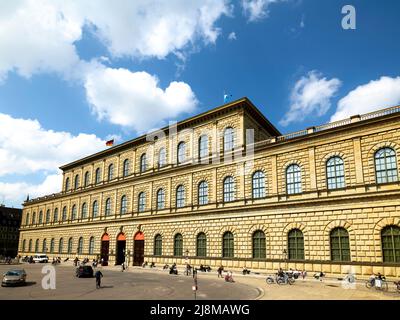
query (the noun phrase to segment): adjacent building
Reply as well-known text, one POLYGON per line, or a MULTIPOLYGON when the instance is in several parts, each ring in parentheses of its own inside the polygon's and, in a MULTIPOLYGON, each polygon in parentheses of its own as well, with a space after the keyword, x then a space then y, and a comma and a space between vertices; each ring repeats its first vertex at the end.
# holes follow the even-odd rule
POLYGON ((61 192, 25 202, 19 245, 19 255, 26 255, 41 252, 60 257, 101 258, 111 264, 119 264, 127 260, 128 264, 139 265, 146 261, 161 265, 168 263, 219 266, 273 271, 280 267, 340 274, 352 268, 358 275, 369 275, 373 272, 380 272, 389 276, 400 276, 400 185, 399 181, 400 125, 400 107, 394 107, 282 135, 246 97, 182 121, 149 135, 143 136, 62 166, 63 183, 61 192))
POLYGON ((19 230, 21 222, 22 214, 22 209, 13 208, 5 207, 4 205, 0 205, 0 256, 7 257, 16 257, 18 252, 19 238, 19 230))

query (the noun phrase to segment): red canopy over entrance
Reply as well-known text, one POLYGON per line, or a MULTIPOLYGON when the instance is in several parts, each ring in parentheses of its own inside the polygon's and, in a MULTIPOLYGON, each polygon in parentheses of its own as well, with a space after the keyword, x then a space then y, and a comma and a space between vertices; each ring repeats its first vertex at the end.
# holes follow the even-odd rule
POLYGON ((126 241, 126 237, 125 237, 124 233, 121 232, 117 237, 117 241, 126 241))
POLYGON ((102 236, 101 240, 104 241, 109 241, 110 239, 108 234, 106 233, 102 236))
POLYGON ((144 236, 143 232, 137 232, 135 235, 134 240, 144 240, 144 236))

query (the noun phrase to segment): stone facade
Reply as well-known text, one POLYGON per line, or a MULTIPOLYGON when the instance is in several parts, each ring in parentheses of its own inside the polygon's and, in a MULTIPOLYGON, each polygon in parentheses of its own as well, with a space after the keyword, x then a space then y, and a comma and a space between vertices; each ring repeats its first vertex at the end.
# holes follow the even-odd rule
MULTIPOLYGON (((400 184, 398 179, 400 163, 400 107, 387 109, 375 114, 361 116, 283 136, 260 113, 248 99, 244 98, 177 124, 177 134, 164 128, 166 139, 147 139, 141 137, 62 167, 64 173, 63 190, 57 194, 28 201, 24 205, 19 250, 19 254, 26 255, 44 251, 51 256, 93 258, 103 255, 101 238, 106 233, 109 237, 108 263, 119 263, 117 237, 123 235, 125 259, 131 264, 135 261, 135 235, 141 232, 144 237, 144 261, 154 262, 158 265, 175 262, 217 266, 221 264, 230 268, 246 268, 271 271, 281 267, 320 271, 336 274, 344 273, 351 267, 358 275, 369 275, 373 272, 380 272, 390 276, 400 276, 400 262, 395 252, 392 260, 384 257, 382 245, 382 230, 391 226, 396 233, 400 225, 400 184), (375 156, 383 147, 395 153, 395 178, 386 183, 378 183, 375 156), (327 160, 337 157, 343 160, 344 185, 334 189, 327 187, 327 160), (348 243, 349 259, 334 259, 332 231, 342 227, 348 238, 340 240, 341 253, 345 254, 344 243, 348 243), (301 193, 288 195, 287 169, 294 164, 300 167, 301 193), (293 248, 289 246, 288 233, 294 229, 302 231, 303 258, 290 257, 293 248), (261 171, 264 177, 263 195, 259 198, 254 196, 253 173, 261 171), (233 234, 233 257, 223 257, 223 238, 227 231, 233 234), (226 128, 233 128, 235 149, 233 153, 224 150, 226 128), (200 232, 206 234, 206 257, 197 257, 197 236, 200 232), (264 236, 261 256, 254 255, 254 233, 260 230, 264 236), (209 157, 199 161, 199 137, 206 134, 209 157), (224 183, 229 176, 233 179, 232 202, 224 200, 224 183), (204 180, 208 185, 207 204, 199 204, 199 185, 204 180), (177 145, 185 141, 185 162, 177 164, 177 145), (163 167, 159 167, 159 149, 165 147, 168 163, 163 167), (184 204, 178 208, 177 186, 184 186, 184 204), (155 235, 162 235, 161 254, 155 255, 155 235), (163 208, 158 207, 158 192, 161 188, 164 192, 163 208), (248 140, 245 129, 254 129, 254 143, 248 140), (101 172, 101 182, 95 185, 95 172, 98 167, 101 172), (141 156, 146 153, 146 170, 141 172, 141 156), (174 240, 177 233, 182 235, 183 243, 177 245, 174 240), (110 163, 114 167, 112 180, 107 180, 110 163), (93 216, 93 201, 98 203, 98 216, 93 216), (71 220, 73 205, 77 208, 77 219, 71 220), (84 186, 84 176, 87 171, 90 178, 88 185, 84 186), (82 206, 87 205, 87 216, 82 219, 82 206), (174 255, 174 246, 181 246, 179 256, 174 255), (126 213, 122 208, 122 196, 126 199, 126 213), (140 193, 145 194, 142 208, 139 199, 140 193), (79 175, 79 186, 75 189, 74 180, 79 175), (67 211, 67 219, 62 221, 62 211, 67 211), (124 162, 128 159, 126 169, 128 174, 124 176, 124 162), (51 214, 48 222, 44 215, 49 210, 51 214), (68 177, 70 189, 65 189, 68 177), (62 252, 58 249, 62 237, 62 252), (68 252, 69 238, 73 242, 68 252), (58 217, 53 216, 57 207, 58 217), (39 225, 40 211, 43 216, 39 225)), ((393 253, 397 249, 398 237, 394 234, 393 253)))

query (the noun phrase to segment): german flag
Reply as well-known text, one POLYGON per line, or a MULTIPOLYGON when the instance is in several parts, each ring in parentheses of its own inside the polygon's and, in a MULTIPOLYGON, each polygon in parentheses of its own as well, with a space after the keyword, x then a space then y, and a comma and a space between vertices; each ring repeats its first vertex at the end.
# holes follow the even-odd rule
POLYGON ((106 146, 113 146, 114 142, 114 139, 113 139, 111 140, 110 140, 106 142, 106 146))

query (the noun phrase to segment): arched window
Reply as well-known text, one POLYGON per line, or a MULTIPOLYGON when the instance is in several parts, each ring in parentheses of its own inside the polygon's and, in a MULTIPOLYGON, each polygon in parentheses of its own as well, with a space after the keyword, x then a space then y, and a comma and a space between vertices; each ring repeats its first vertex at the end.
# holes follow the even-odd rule
POLYGON ((72 253, 73 240, 72 236, 70 239, 69 237, 68 244, 67 253, 70 254, 72 253))
POLYGON ((24 239, 22 243, 22 251, 25 252, 26 246, 26 240, 24 239))
POLYGON ((288 236, 288 257, 289 259, 298 260, 304 260, 304 240, 302 231, 298 229, 293 229, 289 231, 288 236))
POLYGON ((114 165, 112 164, 110 164, 108 168, 108 181, 111 181, 114 177, 114 165))
POLYGON ((206 257, 207 255, 207 239, 205 233, 202 232, 198 234, 196 240, 196 256, 201 257, 206 257))
POLYGON ((145 194, 144 192, 140 192, 138 198, 138 212, 143 212, 145 211, 146 199, 145 194))
POLYGON ((95 243, 93 235, 91 238, 90 236, 89 245, 89 254, 92 254, 90 255, 94 254, 94 245, 95 243))
POLYGON ((140 172, 142 173, 146 171, 147 169, 147 162, 146 155, 145 153, 141 155, 140 160, 140 172))
POLYGON ((75 203, 72 207, 71 214, 71 220, 76 220, 77 218, 77 209, 75 203))
POLYGON ((32 220, 32 224, 35 224, 36 222, 36 212, 33 212, 32 220))
POLYGON ((198 201, 199 205, 204 205, 208 204, 208 184, 206 181, 202 181, 199 183, 198 190, 198 201))
POLYGON ((28 252, 32 252, 32 239, 30 239, 29 242, 28 252))
POLYGON ((35 253, 38 253, 39 251, 39 239, 37 239, 35 243, 35 253))
POLYGON ((86 219, 88 217, 88 213, 87 206, 86 201, 84 204, 83 202, 81 216, 82 219, 86 219))
POLYGON ((157 209, 160 210, 164 209, 165 207, 165 193, 164 189, 160 188, 157 192, 157 209))
POLYGON ((50 244, 50 253, 54 253, 55 240, 56 239, 52 238, 50 244))
POLYGON ((174 256, 182 256, 183 254, 183 238, 181 234, 179 233, 174 236, 174 256))
POLYGON ((53 220, 54 224, 56 222, 58 222, 58 208, 55 208, 54 211, 53 216, 53 220))
POLYGON ((78 251, 77 249, 78 253, 77 251, 78 254, 82 254, 83 250, 83 237, 80 237, 78 241, 78 251))
POLYGON ((124 195, 121 197, 121 201, 120 214, 122 215, 127 213, 127 197, 128 196, 124 195))
POLYGON ((181 208, 185 206, 185 190, 183 185, 179 185, 176 190, 176 206, 177 208, 181 208))
POLYGON ((235 185, 234 180, 232 176, 229 176, 225 178, 223 182, 223 201, 226 202, 231 202, 235 200, 235 185))
POLYGON ((231 127, 229 127, 225 129, 224 134, 224 152, 228 152, 233 150, 235 145, 234 129, 231 127))
POLYGON ((46 212, 46 214, 45 223, 49 223, 50 221, 50 211, 49 208, 46 212))
POLYGON ((266 194, 265 189, 265 176, 263 172, 261 171, 257 171, 253 174, 252 179, 252 194, 253 198, 261 198, 265 197, 266 194))
POLYGON ((100 168, 97 168, 95 172, 95 184, 99 184, 101 180, 101 172, 100 168))
POLYGON ((61 253, 63 253, 63 248, 64 242, 63 238, 60 238, 59 243, 59 248, 58 252, 61 253))
POLYGON ((67 210, 66 206, 63 207, 62 216, 62 220, 64 223, 67 219, 67 210))
POLYGON ((287 194, 297 194, 302 192, 301 179, 301 171, 300 167, 296 164, 291 164, 286 170, 286 178, 287 194))
POLYGON ((106 199, 105 208, 105 215, 107 216, 111 215, 111 199, 109 198, 106 199))
POLYGON ((29 217, 30 219, 29 213, 27 213, 25 219, 25 225, 29 225, 29 217))
POLYGON ((70 189, 70 180, 68 176, 65 181, 65 191, 69 191, 70 189))
POLYGON ((253 258, 266 258, 266 239, 265 234, 262 230, 258 230, 253 233, 252 239, 253 249, 253 258))
POLYGON ((382 249, 383 258, 383 262, 396 262, 396 263, 400 262, 400 227, 391 225, 382 229, 381 233, 382 249))
POLYGON ((47 253, 48 248, 47 247, 47 241, 45 238, 42 243, 42 251, 43 253, 47 253))
POLYGON ((335 156, 336 157, 332 157, 327 161, 326 166, 327 184, 327 188, 330 189, 344 188, 345 186, 344 165, 342 158, 335 156))
POLYGON ((185 142, 181 142, 178 144, 177 153, 177 160, 178 164, 181 163, 185 162, 186 154, 186 146, 185 142))
POLYGON ((208 157, 209 153, 208 148, 208 136, 206 135, 201 135, 199 139, 198 145, 199 151, 198 149, 199 154, 199 158, 200 160, 204 158, 208 157))
POLYGON ((74 188, 75 190, 79 188, 79 175, 76 175, 74 181, 74 188))
POLYGON ((92 205, 92 217, 95 218, 98 216, 98 204, 97 200, 95 200, 92 205))
POLYGON ((43 213, 41 210, 39 213, 39 224, 42 224, 43 222, 43 213))
POLYGON ((350 261, 350 254, 349 237, 348 233, 346 229, 341 227, 337 227, 332 230, 330 234, 331 256, 331 260, 336 261, 350 261))
POLYGON ((396 155, 394 150, 390 148, 386 147, 378 150, 375 154, 375 159, 376 181, 378 184, 383 183, 395 182, 398 181, 397 164, 396 155))
POLYGON ((225 257, 234 257, 234 237, 232 233, 228 231, 223 234, 222 252, 222 256, 225 257))
POLYGON ((165 148, 161 148, 159 151, 158 160, 158 165, 160 168, 166 165, 167 163, 166 154, 166 150, 165 148))
POLYGON ((162 236, 159 234, 157 234, 154 239, 154 255, 157 256, 161 256, 162 254, 162 236))
POLYGON ((85 171, 84 180, 84 187, 87 187, 89 185, 90 181, 90 175, 88 171, 86 173, 85 171))
POLYGON ((125 159, 123 163, 123 177, 127 177, 129 174, 129 159, 125 159))

